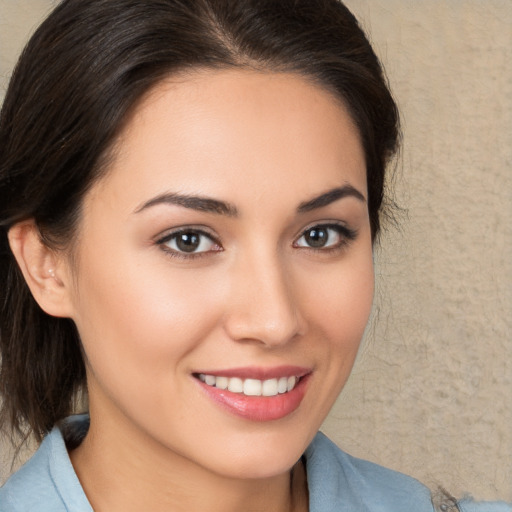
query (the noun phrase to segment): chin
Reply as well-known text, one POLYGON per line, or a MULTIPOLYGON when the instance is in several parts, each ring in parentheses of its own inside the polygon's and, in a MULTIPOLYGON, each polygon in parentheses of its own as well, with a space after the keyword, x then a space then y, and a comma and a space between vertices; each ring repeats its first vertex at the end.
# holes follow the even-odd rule
POLYGON ((286 454, 276 454, 265 458, 259 457, 253 458, 249 456, 241 460, 232 461, 227 467, 222 467, 218 473, 224 477, 236 479, 270 479, 283 474, 288 473, 300 458, 303 452, 289 456, 286 454))
POLYGON ((215 472, 226 477, 244 479, 262 479, 271 478, 289 472, 303 454, 314 435, 308 436, 301 436, 296 432, 292 435, 288 432, 277 435, 271 431, 255 436, 249 436, 245 442, 240 438, 224 447, 216 446, 210 453, 209 461, 215 460, 222 462, 216 465, 215 472), (220 448, 221 453, 217 453, 220 448))

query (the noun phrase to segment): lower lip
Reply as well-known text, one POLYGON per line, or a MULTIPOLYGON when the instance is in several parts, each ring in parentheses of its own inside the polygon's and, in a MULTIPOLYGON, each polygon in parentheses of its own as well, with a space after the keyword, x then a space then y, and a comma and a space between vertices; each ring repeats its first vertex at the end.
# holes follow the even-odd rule
POLYGON ((309 379, 309 374, 300 378, 294 389, 288 392, 269 397, 261 396, 247 396, 241 393, 235 393, 208 385, 198 380, 197 381, 206 394, 214 401, 229 412, 235 415, 248 420, 262 422, 276 420, 286 417, 297 409, 300 405, 305 395, 307 383, 309 379))

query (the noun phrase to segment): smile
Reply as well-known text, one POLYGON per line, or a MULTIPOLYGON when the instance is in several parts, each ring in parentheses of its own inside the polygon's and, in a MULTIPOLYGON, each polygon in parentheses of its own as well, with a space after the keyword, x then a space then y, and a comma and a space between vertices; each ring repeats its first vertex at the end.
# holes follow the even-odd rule
POLYGON ((290 392, 294 389, 300 378, 293 375, 263 380, 248 378, 244 379, 237 377, 218 376, 199 373, 198 378, 208 386, 248 396, 259 396, 270 397, 290 392))
POLYGON ((275 367, 242 367, 219 370, 206 370, 198 371, 192 374, 202 390, 211 401, 222 409, 233 415, 252 421, 270 421, 282 419, 291 414, 298 409, 306 393, 313 372, 311 368, 289 365, 283 365, 275 367))

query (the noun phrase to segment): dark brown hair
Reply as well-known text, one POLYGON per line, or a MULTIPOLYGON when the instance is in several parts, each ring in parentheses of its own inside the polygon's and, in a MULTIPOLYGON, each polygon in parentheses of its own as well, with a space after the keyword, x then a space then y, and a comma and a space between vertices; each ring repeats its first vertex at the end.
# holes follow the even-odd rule
POLYGON ((72 320, 51 317, 43 312, 31 296, 8 245, 7 232, 14 222, 34 218, 45 243, 56 248, 67 246, 73 239, 84 194, 108 167, 108 153, 127 118, 145 93, 168 75, 189 69, 239 67, 302 74, 330 91, 346 105, 359 130, 366 156, 369 214, 374 240, 379 231, 386 165, 396 149, 399 131, 397 108, 391 96, 379 62, 356 19, 341 2, 334 0, 63 0, 31 38, 16 67, 0 115, 0 395, 4 398, 0 414, 0 424, 17 432, 34 433, 39 441, 57 422, 72 412, 77 395, 85 386, 85 371, 78 334, 72 320))

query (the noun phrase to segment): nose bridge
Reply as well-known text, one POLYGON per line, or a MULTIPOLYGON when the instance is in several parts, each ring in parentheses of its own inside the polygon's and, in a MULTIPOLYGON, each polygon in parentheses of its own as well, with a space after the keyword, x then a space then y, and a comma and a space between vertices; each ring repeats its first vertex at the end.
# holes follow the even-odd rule
POLYGON ((290 269, 277 250, 266 249, 253 252, 249 255, 242 255, 237 261, 233 273, 231 285, 231 298, 226 320, 226 327, 230 336, 236 340, 253 340, 269 346, 274 346, 286 343, 295 337, 300 331, 300 321, 297 301, 293 289, 293 277, 290 269))

